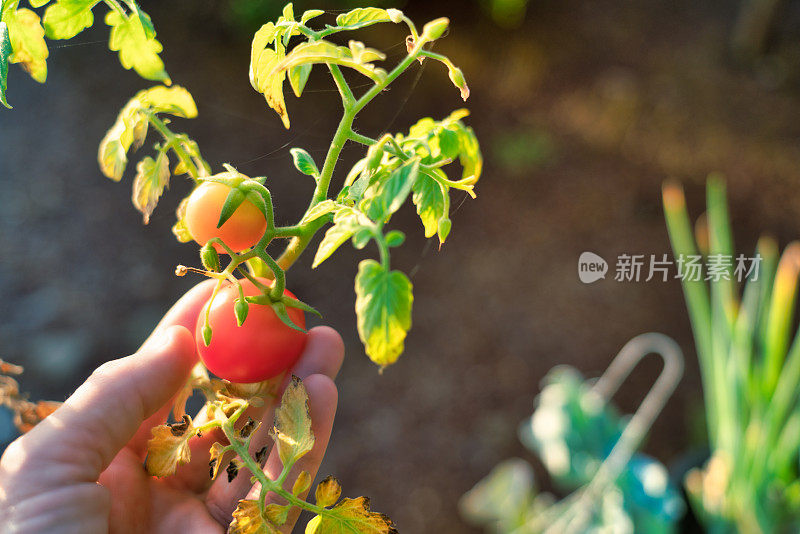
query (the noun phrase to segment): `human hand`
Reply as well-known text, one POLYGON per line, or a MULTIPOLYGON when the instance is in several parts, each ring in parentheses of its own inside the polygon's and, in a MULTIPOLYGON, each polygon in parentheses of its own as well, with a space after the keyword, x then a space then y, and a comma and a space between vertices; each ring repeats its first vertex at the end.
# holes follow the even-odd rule
MULTIPOLYGON (((192 462, 179 467, 175 475, 161 480, 148 475, 142 466, 152 427, 165 423, 175 396, 185 383, 197 359, 193 330, 199 313, 214 285, 206 281, 192 289, 173 306, 136 354, 106 363, 97 369, 61 407, 26 434, 10 444, 0 460, 0 532, 9 534, 121 533, 224 533, 239 499, 258 497, 260 487, 251 485, 249 477, 239 476, 229 483, 226 477, 209 480, 209 448, 214 441, 225 441, 218 428, 190 440, 192 462)), ((330 436, 337 403, 337 391, 333 381, 343 361, 344 349, 340 336, 327 326, 311 329, 306 350, 291 372, 303 379, 308 395, 316 442, 313 450, 297 462, 292 471, 306 470, 313 478, 321 462, 330 436)), ((248 408, 247 416, 267 422, 255 432, 251 444, 254 452, 270 442, 268 434, 275 406, 267 402, 264 406, 248 408)), ((282 471, 277 451, 270 452, 263 468, 273 480, 282 471)), ((295 510, 281 531, 290 532, 300 511, 295 510)), ((196 424, 202 424, 204 416, 198 413, 196 424)))

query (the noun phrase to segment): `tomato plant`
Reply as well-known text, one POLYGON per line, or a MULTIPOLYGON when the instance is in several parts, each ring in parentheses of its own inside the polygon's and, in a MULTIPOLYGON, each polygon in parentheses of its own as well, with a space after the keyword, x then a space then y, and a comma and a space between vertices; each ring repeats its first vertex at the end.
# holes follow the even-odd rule
MULTIPOLYGON (((291 320, 299 329, 285 325, 271 307, 259 305, 249 306, 246 300, 241 299, 236 287, 229 285, 221 290, 213 301, 209 302, 206 317, 200 316, 196 330, 196 336, 199 355, 206 367, 215 374, 232 382, 251 383, 270 379, 290 369, 299 358, 306 344, 307 334, 301 330, 305 327, 304 311, 292 307, 287 311, 291 320), (208 345, 205 341, 203 330, 206 323, 216 332, 208 345)), ((262 289, 248 280, 243 280, 240 285, 244 297, 254 297, 261 294, 262 289)), ((255 279, 262 284, 269 285, 269 280, 255 279)), ((291 292, 284 290, 284 295, 295 298, 291 292)))
MULTIPOLYGON (((109 49, 118 52, 122 66, 161 84, 141 91, 125 104, 99 146, 98 161, 104 176, 120 182, 131 158, 152 131, 159 135, 154 154, 136 163, 132 200, 146 225, 173 176, 187 176, 196 189, 178 205, 174 233, 179 241, 201 243, 201 267, 178 266, 175 274, 198 273, 217 281, 206 311, 198 321, 199 349, 208 367, 234 383, 211 380, 202 367, 186 388, 199 388, 207 397, 210 422, 195 428, 187 415, 180 427, 157 427, 149 446, 147 471, 165 477, 189 459, 188 439, 211 427, 222 428, 229 443, 212 447, 213 477, 225 452, 233 451, 239 458, 228 466, 229 477, 245 465, 261 483, 262 493, 257 501, 240 501, 230 532, 273 532, 285 523, 289 508, 299 507, 316 513, 305 532, 318 533, 348 531, 395 532, 390 519, 370 511, 365 499, 340 499, 338 483, 327 481, 317 487, 315 506, 298 497, 311 483, 298 477, 293 493, 283 489, 283 482, 297 459, 311 450, 314 442, 301 385, 293 384, 284 397, 285 415, 273 430, 285 469, 278 482, 267 477, 248 452, 249 438, 233 426, 265 382, 246 388, 237 383, 266 378, 289 365, 301 348, 305 312, 318 312, 286 291, 287 272, 323 229, 311 266, 315 269, 349 240, 357 250, 373 243, 377 259, 362 259, 355 278, 357 327, 367 355, 382 369, 398 361, 411 323, 413 296, 410 278, 391 266, 391 248, 402 245, 405 234, 389 227, 393 214, 410 200, 419 216, 426 238, 437 238, 440 249, 451 233, 450 204, 454 191, 472 196, 484 164, 474 131, 463 122, 469 111, 460 108, 442 119, 422 118, 406 132, 365 135, 355 125, 358 115, 395 80, 415 65, 434 62, 443 65, 463 101, 471 94, 463 73, 449 58, 429 48, 447 33, 451 21, 441 17, 419 27, 400 10, 365 7, 338 14, 323 24, 324 10, 308 10, 296 17, 289 3, 277 21, 268 21, 252 36, 249 81, 287 128, 291 125, 284 90, 287 79, 295 97, 301 98, 313 67, 325 67, 342 100, 342 115, 321 165, 301 146, 289 149, 296 169, 315 183, 306 211, 295 224, 276 225, 273 199, 265 178, 246 176, 227 164, 216 174, 190 136, 173 131, 169 118, 197 118, 198 110, 191 93, 171 80, 159 55, 162 49, 152 22, 134 0, 34 0, 30 6, 44 9, 43 17, 14 0, 3 0, 0 27, 0 102, 6 105, 8 63, 20 63, 36 81, 44 82, 47 74, 47 39, 70 39, 94 23, 93 10, 102 4, 108 8, 104 21, 110 28, 109 49), (399 25, 407 30, 406 53, 396 64, 386 66, 387 54, 350 38, 344 46, 333 41, 344 34, 377 24, 399 25), (362 144, 363 156, 346 172, 336 173, 340 155, 346 143, 362 144), (288 504, 265 506, 264 499, 269 490, 280 495, 288 504), (274 359, 257 360, 254 355, 268 347, 274 359), (347 71, 368 80, 352 84, 347 71), (227 266, 221 264, 219 252, 227 254, 227 266)), ((184 415, 180 400, 174 414, 184 415)))
MULTIPOLYGON (((187 231, 198 244, 205 245, 211 238, 218 238, 224 242, 233 250, 238 252, 254 247, 265 233, 267 224, 264 215, 251 201, 244 199, 223 224, 219 224, 226 202, 232 198, 235 203, 238 196, 245 196, 242 192, 223 183, 207 181, 196 187, 186 201, 184 219, 187 231)), ((220 244, 214 244, 218 252, 225 251, 220 244)))

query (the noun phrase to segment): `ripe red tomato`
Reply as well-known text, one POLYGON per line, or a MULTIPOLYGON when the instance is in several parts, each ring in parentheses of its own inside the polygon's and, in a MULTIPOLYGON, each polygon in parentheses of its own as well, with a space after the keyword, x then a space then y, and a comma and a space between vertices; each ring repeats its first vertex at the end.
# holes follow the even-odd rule
MULTIPOLYGON (((195 241, 203 246, 210 238, 219 237, 227 245, 236 252, 240 252, 253 246, 259 241, 266 231, 266 220, 262 212, 250 201, 244 200, 227 221, 218 229, 217 225, 224 202, 231 190, 229 186, 219 183, 205 181, 192 192, 187 202, 184 220, 188 231, 195 241)), ((217 251, 221 253, 225 252, 223 248, 215 244, 217 251)))
MULTIPOLYGON (((212 330, 211 343, 206 347, 202 334, 205 308, 199 317, 196 327, 196 342, 200 358, 209 370, 220 377, 236 383, 247 383, 258 382, 272 378, 293 366, 299 358, 307 343, 307 335, 284 324, 268 305, 250 304, 248 315, 240 328, 237 324, 234 311, 234 303, 238 296, 238 291, 232 284, 220 290, 214 299, 209 314, 209 324, 212 330)), ((305 328, 305 316, 303 311, 296 308, 287 307, 288 313, 295 325, 305 328)), ((259 295, 261 291, 248 280, 241 280, 245 296, 259 295)), ((262 283, 271 284, 267 279, 259 279, 262 283)), ((283 294, 297 298, 287 290, 283 294)))

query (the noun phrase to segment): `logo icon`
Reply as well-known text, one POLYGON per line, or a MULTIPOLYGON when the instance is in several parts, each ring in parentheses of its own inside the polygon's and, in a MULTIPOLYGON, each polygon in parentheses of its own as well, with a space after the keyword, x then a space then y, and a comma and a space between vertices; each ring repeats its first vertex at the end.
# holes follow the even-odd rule
POLYGON ((578 261, 578 274, 580 281, 585 284, 589 284, 605 278, 605 276, 608 271, 608 264, 603 258, 596 254, 588 251, 581 254, 578 261))

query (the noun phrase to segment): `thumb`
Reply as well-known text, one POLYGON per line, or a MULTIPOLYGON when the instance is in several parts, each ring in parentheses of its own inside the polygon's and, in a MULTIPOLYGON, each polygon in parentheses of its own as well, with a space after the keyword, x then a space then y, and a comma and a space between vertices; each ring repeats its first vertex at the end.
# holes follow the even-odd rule
POLYGON ((75 392, 63 405, 18 441, 16 449, 31 461, 25 469, 34 468, 39 483, 49 486, 78 481, 96 481, 101 473, 128 442, 145 419, 165 404, 185 382, 196 360, 195 342, 188 330, 181 326, 172 326, 136 354, 103 364, 75 392), (67 469, 51 469, 55 466, 70 467, 67 469))

